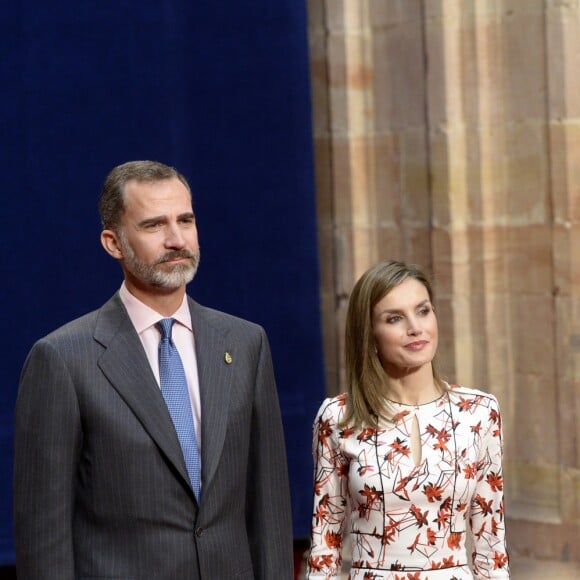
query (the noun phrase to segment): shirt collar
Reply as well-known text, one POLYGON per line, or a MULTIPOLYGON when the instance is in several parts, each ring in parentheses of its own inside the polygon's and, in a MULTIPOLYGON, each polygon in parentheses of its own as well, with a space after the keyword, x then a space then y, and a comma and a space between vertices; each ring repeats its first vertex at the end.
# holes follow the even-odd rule
MULTIPOLYGON (((145 304, 129 292, 124 281, 119 291, 119 295, 138 334, 155 324, 165 317, 150 307, 145 304)), ((190 312, 186 294, 184 294, 183 300, 180 306, 171 317, 193 332, 190 312)))

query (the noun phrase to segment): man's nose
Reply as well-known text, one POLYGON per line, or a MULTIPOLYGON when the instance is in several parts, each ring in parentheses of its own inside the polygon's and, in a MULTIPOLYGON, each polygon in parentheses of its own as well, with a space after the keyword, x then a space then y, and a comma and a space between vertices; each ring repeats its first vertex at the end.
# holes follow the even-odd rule
POLYGON ((182 249, 185 245, 185 240, 182 233, 180 229, 177 225, 172 225, 167 228, 166 232, 166 236, 165 243, 166 247, 177 248, 182 249))

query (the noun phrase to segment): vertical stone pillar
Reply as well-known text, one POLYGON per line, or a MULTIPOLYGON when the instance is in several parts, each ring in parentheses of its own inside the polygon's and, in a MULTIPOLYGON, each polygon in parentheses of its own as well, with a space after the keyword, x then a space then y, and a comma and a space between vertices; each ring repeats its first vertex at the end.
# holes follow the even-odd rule
MULTIPOLYGON (((553 241, 550 258, 553 265, 553 341, 555 352, 556 404, 555 431, 554 437, 557 442, 557 456, 548 458, 545 464, 531 463, 529 476, 540 486, 550 489, 552 502, 556 507, 552 519, 546 518, 533 528, 519 522, 515 529, 518 541, 526 545, 540 544, 550 553, 559 554, 562 558, 580 561, 580 76, 580 2, 576 0, 569 2, 546 2, 545 22, 547 90, 547 132, 549 143, 549 184, 553 230, 553 241)), ((543 418, 540 410, 538 418, 543 418)))
MULTIPOLYGON (((554 292, 557 261, 553 253, 554 228, 551 177, 552 148, 547 129, 547 110, 551 107, 548 85, 551 57, 546 39, 546 5, 542 0, 524 2, 426 2, 425 23, 427 34, 429 124, 433 206, 433 261, 444 314, 441 329, 452 341, 445 355, 449 368, 459 381, 496 393, 502 405, 506 446, 505 472, 511 548, 541 557, 563 559, 578 556, 572 528, 567 525, 561 488, 564 475, 557 458, 562 456, 560 397, 568 389, 562 384, 558 358, 566 357, 554 292)), ((570 442, 574 446, 578 435, 572 432, 570 442)))
POLYGON ((333 394, 344 387, 342 360, 342 337, 346 304, 354 282, 374 262, 387 257, 413 260, 430 269, 428 170, 426 141, 421 7, 419 2, 379 2, 367 0, 311 0, 309 4, 313 102, 322 287, 321 292, 328 389, 333 394))

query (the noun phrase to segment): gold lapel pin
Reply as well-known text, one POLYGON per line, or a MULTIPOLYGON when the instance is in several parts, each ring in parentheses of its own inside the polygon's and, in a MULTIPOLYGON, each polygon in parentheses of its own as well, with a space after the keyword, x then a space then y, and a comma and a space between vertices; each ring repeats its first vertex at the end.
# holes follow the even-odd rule
POLYGON ((225 363, 229 365, 230 364, 231 364, 233 360, 232 357, 229 352, 226 351, 224 357, 225 363))

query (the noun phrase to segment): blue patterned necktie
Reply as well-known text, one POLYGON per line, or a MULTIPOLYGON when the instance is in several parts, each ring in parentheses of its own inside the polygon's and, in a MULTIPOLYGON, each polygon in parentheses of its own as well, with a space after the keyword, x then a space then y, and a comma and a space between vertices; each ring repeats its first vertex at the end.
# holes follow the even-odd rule
POLYGON ((181 359, 172 339, 172 327, 175 320, 170 317, 159 321, 157 325, 161 333, 161 340, 159 346, 159 369, 161 390, 174 424, 184 457, 191 484, 196 497, 199 503, 201 490, 201 467, 198 446, 186 377, 181 359))

